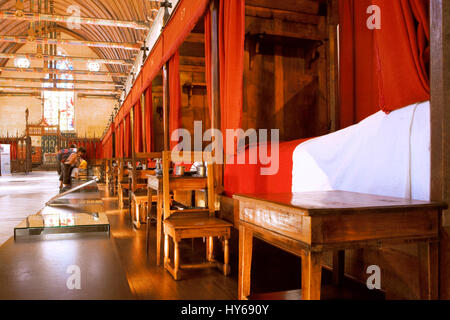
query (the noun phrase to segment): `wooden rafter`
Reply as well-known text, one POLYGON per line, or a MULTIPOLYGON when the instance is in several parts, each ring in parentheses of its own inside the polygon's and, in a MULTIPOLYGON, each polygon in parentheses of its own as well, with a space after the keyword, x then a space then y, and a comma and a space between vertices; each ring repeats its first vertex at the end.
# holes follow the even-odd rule
POLYGON ((114 72, 102 72, 104 71, 93 72, 85 70, 63 70, 43 68, 26 68, 26 69, 11 67, 0 67, 0 72, 14 72, 35 73, 58 74, 58 75, 65 74, 83 75, 98 76, 104 76, 119 77, 126 78, 128 75, 128 73, 114 72))
POLYGON ((43 21, 59 23, 78 23, 84 25, 88 25, 103 26, 112 27, 127 28, 139 30, 150 30, 149 22, 137 21, 128 21, 114 20, 94 18, 84 17, 77 17, 76 20, 72 16, 68 16, 52 14, 36 13, 32 12, 12 11, 4 10, 0 12, 0 19, 14 20, 35 22, 36 21, 43 21))
POLYGON ((136 51, 141 50, 142 43, 138 42, 137 43, 115 42, 92 41, 84 40, 52 39, 29 36, 4 35, 0 35, 0 42, 14 43, 27 44, 32 43, 50 45, 72 45, 93 47, 102 48, 109 48, 129 50, 136 51))
POLYGON ((85 93, 98 94, 106 94, 104 93, 118 95, 122 92, 117 90, 103 89, 93 89, 71 88, 54 88, 32 87, 28 87, 6 86, 0 86, 0 92, 41 92, 45 91, 60 92, 69 92, 85 93))
POLYGON ((123 88, 125 85, 111 81, 106 81, 84 80, 77 80, 79 79, 71 80, 52 79, 36 78, 26 78, 4 77, 0 77, 0 83, 5 82, 11 83, 15 82, 36 83, 42 83, 40 84, 49 83, 64 83, 71 84, 98 85, 109 85, 117 87, 123 88))
POLYGON ((94 62, 102 64, 108 64, 129 66, 133 66, 133 61, 129 60, 121 59, 104 59, 85 57, 78 57, 54 55, 39 54, 25 53, 0 53, 0 59, 8 59, 25 58, 31 60, 41 60, 64 61, 69 61, 90 62, 94 62))

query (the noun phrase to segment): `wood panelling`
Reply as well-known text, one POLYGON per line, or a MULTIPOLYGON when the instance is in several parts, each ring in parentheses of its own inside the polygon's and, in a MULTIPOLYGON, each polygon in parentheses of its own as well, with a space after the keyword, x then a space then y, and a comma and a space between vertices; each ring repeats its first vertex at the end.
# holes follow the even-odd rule
POLYGON ((280 140, 284 141, 316 136, 328 133, 329 115, 328 113, 326 51, 323 45, 321 49, 319 42, 307 40, 291 40, 286 38, 263 36, 247 36, 245 46, 244 95, 244 105, 243 128, 268 129, 280 129, 280 140))

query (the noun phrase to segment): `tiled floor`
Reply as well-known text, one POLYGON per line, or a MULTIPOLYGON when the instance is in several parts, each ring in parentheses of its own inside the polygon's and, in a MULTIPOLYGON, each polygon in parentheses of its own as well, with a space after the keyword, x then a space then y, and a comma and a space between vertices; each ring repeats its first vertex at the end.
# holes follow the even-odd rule
POLYGON ((6 176, 0 177, 0 246, 8 240, 13 234, 15 226, 28 216, 35 213, 40 210, 49 199, 58 193, 59 185, 58 176, 55 170, 48 172, 33 172, 28 175, 22 174, 16 174, 12 176, 6 176))

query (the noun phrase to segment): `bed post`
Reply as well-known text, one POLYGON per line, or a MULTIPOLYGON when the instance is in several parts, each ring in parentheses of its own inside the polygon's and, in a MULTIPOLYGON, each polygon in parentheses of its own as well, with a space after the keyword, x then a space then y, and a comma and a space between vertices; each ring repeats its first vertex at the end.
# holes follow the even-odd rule
MULTIPOLYGON (((450 109, 447 104, 450 99, 450 41, 450 2, 446 0, 431 0, 430 4, 431 38, 431 78, 430 82, 431 92, 431 199, 439 201, 443 200, 450 204, 450 109)), ((450 299, 450 276, 447 271, 450 266, 450 217, 448 209, 443 216, 443 224, 440 249, 440 299, 450 299)))
POLYGON ((168 71, 169 67, 167 62, 163 67, 162 73, 163 83, 163 115, 164 147, 164 151, 169 151, 170 149, 169 123, 169 98, 170 100, 169 92, 169 88, 168 71))
MULTIPOLYGON (((211 129, 221 129, 220 98, 220 94, 219 55, 219 37, 218 33, 219 23, 219 0, 212 0, 210 5, 211 17, 211 76, 212 84, 211 106, 211 129)), ((216 170, 215 174, 216 180, 216 191, 219 195, 223 190, 223 164, 219 164, 215 166, 216 170)), ((215 145, 217 148, 217 139, 220 138, 214 136, 215 145)))

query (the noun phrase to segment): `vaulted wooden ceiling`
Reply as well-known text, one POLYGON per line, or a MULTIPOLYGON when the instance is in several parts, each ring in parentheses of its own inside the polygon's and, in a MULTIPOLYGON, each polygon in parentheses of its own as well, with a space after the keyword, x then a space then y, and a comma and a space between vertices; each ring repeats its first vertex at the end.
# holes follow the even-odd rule
MULTIPOLYGON (((57 15, 70 16, 72 13, 67 11, 70 6, 80 6, 80 17, 98 18, 112 20, 146 22, 150 28, 152 22, 155 17, 160 6, 159 1, 143 0, 23 0, 23 12, 32 12, 32 2, 35 9, 38 3, 42 3, 43 8, 46 1, 53 6, 53 14, 57 15)), ((141 30, 130 28, 111 26, 92 25, 82 24, 80 29, 69 29, 66 22, 56 23, 56 28, 57 32, 66 33, 80 40, 111 42, 138 43, 144 40, 147 34, 148 30, 141 30)), ((17 36, 28 36, 31 22, 27 21, 10 19, 0 19, 0 35, 17 36)), ((93 48, 94 52, 102 59, 119 59, 134 60, 137 51, 127 50, 120 48, 93 48)), ((5 53, 15 53, 24 44, 4 42, 0 42, 0 52, 5 53)), ((0 0, 0 11, 6 10, 16 11, 16 0, 0 0)), ((106 65, 110 72, 125 72, 129 71, 128 66, 118 65, 106 65)), ((9 59, 0 59, 0 66, 4 66, 9 59)))

